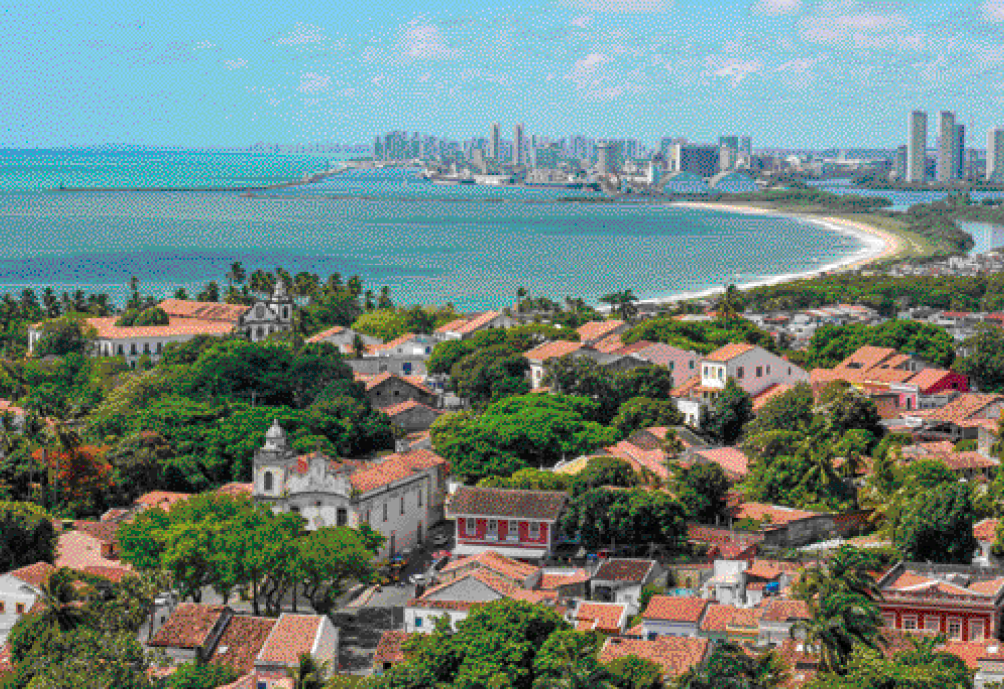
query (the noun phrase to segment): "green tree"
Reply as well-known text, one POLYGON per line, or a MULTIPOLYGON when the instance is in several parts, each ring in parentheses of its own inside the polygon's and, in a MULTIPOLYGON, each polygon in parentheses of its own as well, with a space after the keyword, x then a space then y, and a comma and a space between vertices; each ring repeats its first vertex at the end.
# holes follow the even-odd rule
POLYGON ((715 463, 699 463, 689 467, 680 467, 674 479, 676 496, 686 511, 688 518, 704 523, 717 523, 718 519, 724 517, 727 504, 727 496, 730 486, 729 480, 721 466, 715 463))
POLYGON ((859 594, 842 591, 838 591, 810 601, 811 620, 796 623, 792 630, 792 634, 804 633, 806 645, 818 650, 821 670, 832 673, 845 674, 852 653, 858 646, 879 650, 884 643, 881 633, 883 622, 879 608, 873 600, 859 594))
POLYGON ((218 663, 189 662, 179 665, 173 673, 167 678, 167 688, 172 689, 211 689, 234 682, 239 677, 239 673, 231 666, 218 663))
POLYGON ((618 314, 624 321, 629 321, 637 315, 638 309, 636 305, 638 298, 631 289, 627 289, 605 295, 599 298, 599 302, 610 305, 612 310, 618 314))
POLYGON ((769 399, 756 413, 755 419, 747 426, 747 436, 752 437, 774 431, 794 431, 808 427, 812 423, 813 417, 814 398, 811 387, 806 383, 799 383, 790 389, 769 399))
POLYGON ((453 388, 460 397, 467 399, 473 403, 488 403, 512 396, 526 394, 531 390, 528 378, 529 364, 523 355, 509 353, 508 348, 493 347, 468 354, 455 364, 451 370, 451 380, 453 388))
POLYGON ((966 353, 955 363, 955 369, 970 378, 979 389, 986 392, 999 392, 1004 390, 1004 330, 997 327, 986 326, 978 328, 976 334, 964 341, 959 350, 966 353))
POLYGON ((71 353, 86 354, 96 334, 92 326, 88 325, 85 319, 79 315, 68 315, 43 322, 39 327, 40 336, 34 347, 34 352, 37 357, 54 356, 64 356, 71 353))
POLYGON ((773 689, 784 685, 791 676, 775 651, 768 651, 755 655, 732 643, 716 644, 710 655, 701 663, 691 668, 681 676, 675 685, 677 689, 773 689))
POLYGON ((881 651, 865 646, 857 646, 850 655, 845 674, 825 672, 816 676, 807 686, 811 689, 973 689, 972 673, 961 659, 946 652, 934 650, 937 639, 917 638, 911 640, 913 648, 890 657, 881 651))
POLYGON ((292 681, 293 689, 323 689, 327 676, 330 671, 330 661, 320 662, 308 653, 302 653, 298 659, 297 665, 286 670, 286 674, 292 681))
POLYGON ((905 320, 891 320, 876 326, 855 324, 843 326, 822 326, 815 331, 805 352, 803 364, 811 368, 832 368, 863 346, 876 346, 912 353, 935 365, 945 367, 951 366, 955 358, 955 341, 945 329, 929 323, 905 320))
POLYGON ((0 532, 3 536, 0 540, 0 571, 5 572, 39 562, 53 562, 57 543, 52 517, 41 507, 29 502, 0 502, 0 532))
POLYGON ((533 666, 535 677, 533 689, 617 689, 609 680, 609 675, 597 660, 600 643, 599 635, 589 633, 585 634, 570 630, 560 630, 551 634, 537 653, 533 666))
POLYGON ((673 401, 665 400, 659 400, 643 397, 633 397, 620 405, 610 425, 616 429, 623 436, 628 436, 634 431, 646 428, 674 426, 682 424, 683 418, 673 401))
POLYGON ((916 561, 928 561, 942 563, 970 563, 978 545, 973 534, 973 503, 968 485, 954 483, 945 483, 916 495, 895 531, 894 542, 905 558, 916 561))
POLYGON ((357 530, 342 526, 317 528, 299 541, 298 567, 302 582, 302 590, 317 613, 326 614, 331 611, 337 598, 348 590, 348 583, 368 583, 374 576, 372 545, 365 542, 357 530))
POLYGON ((21 677, 31 678, 27 686, 33 689, 64 689, 69 686, 81 689, 151 689, 146 673, 149 663, 136 637, 128 633, 111 634, 86 628, 51 635, 45 644, 36 644, 28 655, 19 662, 18 669, 21 677))
POLYGON ((726 445, 732 445, 741 437, 744 427, 753 419, 752 401, 749 395, 730 378, 727 382, 724 389, 713 402, 704 425, 706 431, 715 438, 726 445))
POLYGON ((630 464, 621 458, 610 456, 598 456, 589 459, 585 467, 573 477, 572 486, 575 493, 606 486, 625 487, 632 487, 638 485, 639 481, 638 476, 630 464))
POLYGON ((873 401, 854 388, 850 388, 837 396, 825 406, 825 413, 829 421, 832 433, 838 436, 842 436, 849 431, 857 429, 868 432, 874 438, 880 438, 884 433, 884 429, 881 424, 881 418, 873 401))
POLYGON ((631 655, 613 660, 605 666, 613 684, 619 689, 662 689, 663 668, 650 660, 631 655))
POLYGON ((681 504, 665 493, 638 488, 625 490, 595 488, 578 494, 570 500, 562 520, 562 526, 567 533, 578 534, 585 546, 595 548, 612 544, 630 545, 640 547, 658 544, 672 550, 680 549, 685 541, 686 528, 685 511, 681 504))

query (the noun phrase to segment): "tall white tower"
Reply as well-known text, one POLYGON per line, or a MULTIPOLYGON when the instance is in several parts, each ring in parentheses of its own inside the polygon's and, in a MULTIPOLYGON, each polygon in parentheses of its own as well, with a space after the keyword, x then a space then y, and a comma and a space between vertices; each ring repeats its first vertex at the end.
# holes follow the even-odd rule
POLYGON ((988 131, 987 148, 987 155, 986 176, 988 180, 1004 178, 1004 128, 996 127, 988 131))
POLYGON ((957 179, 958 164, 956 160, 958 149, 956 142, 957 132, 954 113, 949 111, 940 111, 939 116, 939 125, 937 171, 937 178, 941 183, 957 179))
POLYGON ((513 165, 524 165, 527 159, 523 124, 517 124, 514 128, 514 133, 512 159, 513 165))
POLYGON ((927 112, 916 110, 910 113, 908 124, 908 141, 906 182, 921 182, 926 181, 927 116, 927 112))

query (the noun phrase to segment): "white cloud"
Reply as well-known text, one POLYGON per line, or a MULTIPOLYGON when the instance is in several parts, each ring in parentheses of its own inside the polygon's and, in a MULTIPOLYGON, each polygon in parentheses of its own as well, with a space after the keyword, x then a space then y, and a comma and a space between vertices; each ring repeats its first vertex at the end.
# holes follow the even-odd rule
POLYGON ((416 18, 404 28, 400 42, 402 51, 407 58, 418 60, 439 60, 452 58, 457 56, 458 52, 450 47, 440 29, 435 25, 416 18))
POLYGON ((710 57, 706 62, 707 67, 706 74, 718 78, 730 80, 734 86, 739 84, 752 74, 757 74, 763 72, 763 63, 758 60, 743 60, 732 58, 724 58, 710 57))
POLYGON ((317 26, 298 22, 294 26, 290 31, 277 37, 273 42, 277 45, 298 47, 309 46, 325 46, 330 42, 323 29, 317 26))
POLYGON ((645 13, 664 12, 672 6, 672 0, 571 0, 569 4, 592 12, 609 13, 645 13))
POLYGON ((778 66, 775 71, 780 72, 802 73, 806 72, 818 63, 821 58, 796 58, 785 62, 778 66))
POLYGON ((982 12, 984 17, 988 20, 995 23, 1004 22, 1004 0, 987 0, 982 6, 982 12))
POLYGON ((309 72, 301 74, 300 83, 298 90, 303 93, 312 94, 320 93, 325 91, 329 88, 331 80, 330 76, 309 72))
POLYGON ((229 60, 223 60, 222 63, 225 68, 229 70, 233 70, 240 69, 247 67, 248 63, 246 59, 240 58, 229 60))
POLYGON ((923 35, 909 32, 911 22, 902 12, 883 12, 862 8, 858 2, 848 1, 824 7, 820 13, 803 19, 800 23, 802 39, 812 43, 849 47, 859 49, 893 48, 916 49, 923 45, 923 35))
POLYGON ((602 53, 591 53, 576 61, 568 77, 578 88, 584 88, 597 83, 600 77, 600 70, 607 64, 611 63, 611 58, 602 53))
POLYGON ((582 29, 587 28, 592 22, 592 16, 581 16, 573 19, 570 23, 574 27, 582 29))
POLYGON ((796 12, 800 9, 802 4, 801 0, 760 0, 751 8, 751 12, 773 16, 796 12))

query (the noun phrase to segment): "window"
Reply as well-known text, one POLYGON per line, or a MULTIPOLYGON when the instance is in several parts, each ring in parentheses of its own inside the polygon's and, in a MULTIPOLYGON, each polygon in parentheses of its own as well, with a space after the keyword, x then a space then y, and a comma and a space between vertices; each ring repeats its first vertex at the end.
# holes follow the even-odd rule
POLYGON ((916 616, 911 615, 907 616, 903 616, 903 623, 902 628, 905 630, 912 631, 917 629, 917 623, 918 621, 916 616))
POLYGON ((756 369, 756 377, 759 378, 763 376, 763 367, 761 366, 757 366, 756 369))
POLYGON ((404 375, 411 375, 413 367, 411 362, 405 362, 402 366, 402 371, 404 375))
POLYGON ((255 318, 259 320, 265 317, 265 307, 261 304, 257 304, 255 311, 255 318))
POLYGON ((948 637, 953 640, 961 640, 962 636, 962 621, 958 618, 950 618, 948 621, 948 637))
POLYGON ((124 353, 123 345, 119 344, 117 347, 117 354, 121 355, 125 354, 124 353))
POLYGON ((718 368, 717 372, 717 376, 719 380, 723 380, 724 378, 724 369, 722 368, 718 368))
POLYGON ((423 489, 421 488, 420 487, 417 493, 417 503, 418 507, 422 507, 423 505, 423 489))
POLYGON ((283 319, 289 319, 289 307, 287 306, 283 308, 283 319))
POLYGON ((156 351, 158 354, 162 353, 163 349, 163 343, 159 342, 158 342, 156 347, 156 351))
POLYGON ((464 531, 466 536, 472 536, 476 535, 476 523, 474 519, 470 518, 465 518, 465 527, 464 531))
POLYGON ((771 367, 772 366, 768 365, 766 367, 766 374, 769 375, 771 374, 771 367))
POLYGON ((983 620, 970 620, 969 641, 978 640, 983 640, 985 637, 985 625, 983 620))
POLYGON ((415 618, 415 627, 418 628, 422 627, 423 623, 423 619, 421 617, 417 616, 415 618))
POLYGON ((24 603, 16 603, 15 609, 17 615, 23 615, 25 612, 26 607, 24 603))
POLYGON ((744 367, 739 367, 737 368, 736 377, 741 380, 744 376, 744 367))
POLYGON ((689 363, 689 367, 690 369, 694 369, 695 367, 695 363, 692 359, 689 363))
POLYGON ((406 496, 402 495, 400 501, 400 514, 403 515, 405 514, 405 497, 406 496))
POLYGON ((883 620, 886 627, 891 628, 895 628, 896 624, 895 614, 891 613, 883 614, 883 620))
POLYGON ((529 532, 528 534, 529 538, 535 540, 540 538, 540 522, 531 522, 529 525, 529 532))
POLYGON ((941 616, 929 616, 924 617, 924 629, 930 631, 941 632, 941 616))
POLYGON ((263 480, 264 490, 267 493, 273 491, 274 481, 273 475, 271 471, 265 471, 263 480))
POLYGON ((5 612, 5 605, 4 601, 0 601, 0 614, 4 614, 5 612))
POLYGON ((130 353, 134 355, 137 354, 137 348, 136 343, 132 343, 130 347, 130 353))
POLYGON ((364 517, 364 521, 366 524, 370 524, 371 514, 369 510, 368 509, 365 513, 364 517))
POLYGON ((144 343, 143 348, 144 353, 146 354, 150 354, 151 350, 150 349, 150 344, 148 343, 144 343))
POLYGON ((506 540, 511 541, 519 541, 519 522, 513 520, 508 522, 507 529, 506 540))
POLYGON ((490 539, 497 539, 498 531, 498 521, 493 519, 488 521, 488 533, 487 537, 490 539))
POLYGON ((388 508, 387 503, 383 503, 383 521, 386 522, 388 518, 388 508))
POLYGON ((346 526, 348 522, 348 514, 346 509, 342 508, 338 508, 336 515, 336 520, 337 526, 346 526))

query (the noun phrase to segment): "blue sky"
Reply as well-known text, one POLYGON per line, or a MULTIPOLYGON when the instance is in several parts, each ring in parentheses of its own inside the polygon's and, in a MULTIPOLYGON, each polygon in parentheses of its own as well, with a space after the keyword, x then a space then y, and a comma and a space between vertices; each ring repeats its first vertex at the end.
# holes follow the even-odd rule
POLYGON ((24 147, 115 142, 175 145, 247 145, 257 141, 301 142, 312 141, 369 142, 374 133, 401 127, 465 138, 485 134, 491 122, 525 122, 528 133, 634 136, 651 142, 664 134, 708 141, 720 133, 751 133, 756 147, 891 146, 905 142, 906 113, 914 107, 955 110, 981 146, 988 127, 1004 123, 1004 0, 909 1, 821 0, 550 0, 502 2, 377 0, 275 3, 252 0, 217 8, 215 3, 71 0, 41 3, 0 4, 0 82, 5 106, 0 111, 0 142, 24 147))

